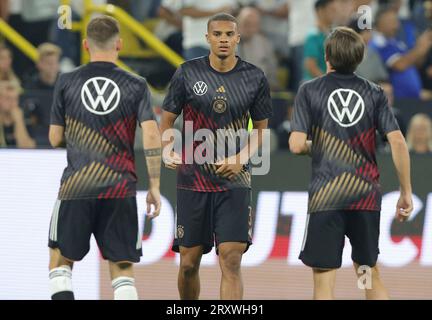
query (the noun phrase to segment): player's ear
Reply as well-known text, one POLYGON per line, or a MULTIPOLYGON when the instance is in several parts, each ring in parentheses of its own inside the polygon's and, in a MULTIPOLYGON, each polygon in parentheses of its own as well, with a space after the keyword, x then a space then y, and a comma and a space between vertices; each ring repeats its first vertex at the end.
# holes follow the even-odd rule
POLYGON ((88 42, 86 38, 84 38, 82 42, 82 44, 84 48, 88 53, 89 51, 89 46, 88 42))
POLYGON ((208 32, 207 34, 206 32, 206 37, 207 43, 210 43, 209 36, 208 32))
POLYGON ((121 51, 121 50, 123 47, 123 40, 124 39, 120 38, 118 40, 117 38, 116 45, 116 51, 121 51))

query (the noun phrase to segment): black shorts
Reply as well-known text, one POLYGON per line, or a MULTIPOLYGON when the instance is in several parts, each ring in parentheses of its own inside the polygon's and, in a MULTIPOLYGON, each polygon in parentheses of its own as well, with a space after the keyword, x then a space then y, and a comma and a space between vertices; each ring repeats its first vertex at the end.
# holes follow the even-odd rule
POLYGON ((175 225, 175 237, 172 250, 179 253, 179 246, 192 247, 203 245, 203 254, 210 252, 215 242, 217 254, 218 245, 223 242, 239 242, 248 244, 244 252, 246 252, 252 243, 251 189, 245 188, 237 188, 221 192, 199 192, 181 189, 177 189, 177 201, 175 225))
POLYGON ((299 258, 304 264, 313 268, 328 269, 333 269, 340 268, 342 261, 342 255, 346 235, 349 239, 352 247, 352 261, 360 265, 375 267, 379 252, 379 238, 380 212, 376 211, 348 211, 331 211, 319 212, 308 214, 302 249, 299 258))
POLYGON ((129 262, 139 262, 142 254, 141 246, 142 242, 139 231, 136 198, 134 197, 120 199, 100 199, 57 200, 53 212, 50 225, 49 240, 48 246, 51 248, 59 248, 62 256, 73 261, 78 261, 84 258, 90 248, 90 239, 93 234, 104 259, 114 262, 128 261, 129 262))

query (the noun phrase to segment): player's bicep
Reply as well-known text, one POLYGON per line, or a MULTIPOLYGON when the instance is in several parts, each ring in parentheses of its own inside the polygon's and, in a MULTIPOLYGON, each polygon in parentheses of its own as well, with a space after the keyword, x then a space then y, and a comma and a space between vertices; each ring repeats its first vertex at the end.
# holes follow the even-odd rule
POLYGON ((49 139, 50 143, 53 148, 58 148, 64 146, 65 139, 64 134, 65 130, 64 126, 51 124, 49 128, 49 139))

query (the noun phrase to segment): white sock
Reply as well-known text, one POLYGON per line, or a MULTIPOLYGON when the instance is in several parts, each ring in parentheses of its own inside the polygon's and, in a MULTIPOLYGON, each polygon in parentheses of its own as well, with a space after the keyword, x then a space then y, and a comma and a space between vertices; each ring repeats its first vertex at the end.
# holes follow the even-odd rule
POLYGON ((57 293, 67 291, 73 292, 72 283, 72 271, 70 267, 66 265, 61 266, 50 270, 49 275, 49 279, 50 291, 52 296, 57 293))
POLYGON ((138 296, 137 291, 134 284, 134 278, 122 276, 115 278, 112 282, 112 286, 114 290, 114 300, 138 300, 138 296))

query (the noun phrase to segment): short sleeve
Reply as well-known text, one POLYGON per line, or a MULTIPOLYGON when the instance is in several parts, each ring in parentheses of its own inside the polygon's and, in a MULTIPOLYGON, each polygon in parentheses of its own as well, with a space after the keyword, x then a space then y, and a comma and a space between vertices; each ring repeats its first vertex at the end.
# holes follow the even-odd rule
POLYGON ((382 47, 375 47, 378 52, 382 60, 386 66, 391 68, 395 61, 399 59, 401 57, 401 53, 399 49, 395 46, 394 46, 389 43, 382 47))
POLYGON ((177 114, 181 114, 183 107, 186 93, 184 85, 184 80, 183 73, 181 65, 176 71, 171 80, 169 87, 168 92, 163 102, 162 109, 169 112, 177 114))
POLYGON ((316 41, 317 37, 313 34, 310 34, 306 39, 304 47, 304 58, 313 58, 317 60, 321 59, 320 58, 320 51, 316 41))
POLYGON ((146 82, 144 80, 143 84, 144 88, 143 89, 143 94, 138 104, 138 122, 140 123, 144 121, 150 120, 154 120, 155 118, 152 106, 151 105, 151 94, 146 82))
POLYGON ((294 110, 292 122, 291 127, 292 127, 292 131, 296 131, 303 132, 307 134, 311 133, 311 107, 309 102, 309 98, 307 95, 307 91, 305 85, 302 85, 299 89, 294 102, 294 110))
POLYGON ((53 102, 51 106, 51 118, 50 122, 52 125, 56 125, 65 126, 65 106, 63 92, 63 83, 64 83, 62 75, 60 75, 57 80, 55 86, 53 96, 53 102))
POLYGON ((400 130, 399 126, 393 112, 391 107, 388 105, 388 101, 382 89, 381 88, 378 97, 377 102, 376 123, 376 127, 380 134, 384 137, 388 133, 392 131, 400 130))
POLYGON ((250 113, 252 120, 257 121, 266 119, 271 118, 273 114, 271 98, 270 93, 270 89, 268 81, 264 74, 262 73, 261 81, 252 106, 250 109, 250 113))

